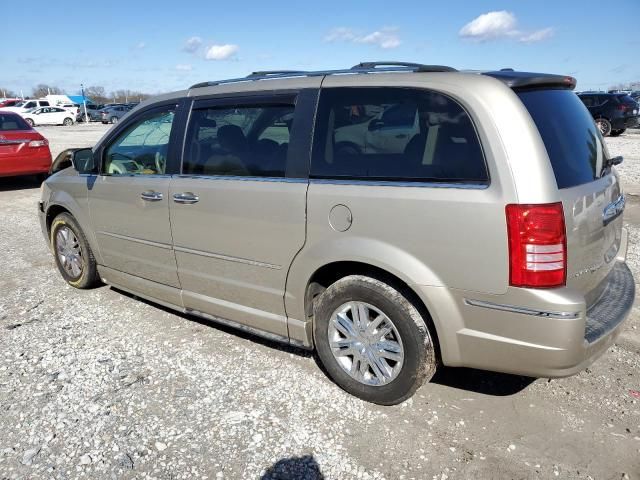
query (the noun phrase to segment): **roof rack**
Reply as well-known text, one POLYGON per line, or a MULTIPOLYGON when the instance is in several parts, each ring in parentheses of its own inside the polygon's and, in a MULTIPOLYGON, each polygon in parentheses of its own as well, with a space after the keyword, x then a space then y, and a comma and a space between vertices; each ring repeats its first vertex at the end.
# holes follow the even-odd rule
POLYGON ((416 63, 388 61, 379 61, 377 62, 362 62, 348 69, 310 71, 296 70, 278 70, 256 71, 245 77, 224 80, 203 82, 192 85, 189 89, 192 89, 223 84, 271 79, 284 78, 323 76, 327 75, 346 74, 380 73, 389 72, 413 72, 417 73, 438 72, 453 72, 458 70, 451 67, 436 65, 428 65, 416 63))

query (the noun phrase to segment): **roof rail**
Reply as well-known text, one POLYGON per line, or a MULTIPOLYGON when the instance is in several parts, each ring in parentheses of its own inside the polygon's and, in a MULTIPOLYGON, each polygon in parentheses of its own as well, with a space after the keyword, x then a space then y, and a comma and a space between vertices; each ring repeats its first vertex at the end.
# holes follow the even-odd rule
POLYGON ((378 73, 389 72, 416 72, 420 73, 431 72, 453 72, 458 71, 452 67, 436 65, 428 65, 416 63, 387 61, 388 62, 363 62, 348 69, 310 71, 294 70, 279 70, 257 71, 253 72, 245 77, 215 81, 208 81, 195 84, 190 87, 192 89, 223 84, 282 78, 323 76, 327 75, 348 74, 378 73))
POLYGON ((409 62, 387 61, 376 61, 372 62, 362 62, 352 67, 351 70, 374 70, 379 67, 383 67, 387 66, 394 67, 405 67, 411 69, 415 72, 453 72, 457 71, 456 69, 448 66, 436 65, 429 65, 409 62))

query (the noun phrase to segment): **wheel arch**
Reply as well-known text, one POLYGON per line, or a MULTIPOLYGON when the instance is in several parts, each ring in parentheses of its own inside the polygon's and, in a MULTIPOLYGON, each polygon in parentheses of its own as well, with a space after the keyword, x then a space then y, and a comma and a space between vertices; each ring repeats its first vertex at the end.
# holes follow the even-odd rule
POLYGON ((313 308, 315 299, 329 286, 342 278, 352 275, 363 275, 374 278, 391 286, 404 295, 418 310, 432 334, 437 358, 441 359, 438 331, 429 307, 407 280, 383 267, 360 261, 348 260, 338 260, 322 265, 311 274, 306 283, 304 298, 304 313, 310 324, 310 331, 313 331, 313 308))

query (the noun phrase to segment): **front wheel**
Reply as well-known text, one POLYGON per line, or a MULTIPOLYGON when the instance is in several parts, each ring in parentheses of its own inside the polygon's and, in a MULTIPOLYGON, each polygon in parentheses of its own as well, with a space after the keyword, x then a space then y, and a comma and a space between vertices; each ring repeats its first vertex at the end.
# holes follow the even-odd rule
POLYGON ((35 126, 35 122, 30 118, 26 118, 28 119, 25 119, 27 123, 28 123, 30 127, 34 127, 35 126))
POLYGON ((389 285, 371 277, 354 275, 342 278, 325 290, 314 305, 314 339, 318 354, 330 377, 346 391, 364 400, 383 405, 393 405, 408 399, 426 381, 435 374, 437 361, 433 340, 426 323, 416 307, 399 291, 389 285))
POLYGON ((611 132, 612 128, 611 124, 608 120, 603 118, 600 118, 595 120, 596 125, 599 129, 603 137, 604 136, 608 136, 611 132))
POLYGON ((69 285, 81 289, 87 289, 99 284, 96 261, 84 234, 74 217, 67 213, 62 213, 53 220, 50 230, 50 237, 56 264, 62 276, 69 285))
POLYGON ((73 121, 71 118, 65 118, 63 122, 64 127, 65 126, 69 126, 73 125, 74 122, 73 121))
POLYGON ((110 119, 111 124, 115 124, 118 123, 118 117, 114 116, 113 115, 110 119))
POLYGON ((626 129, 618 129, 616 130, 611 130, 610 135, 610 136, 615 137, 619 136, 620 135, 626 131, 626 129))

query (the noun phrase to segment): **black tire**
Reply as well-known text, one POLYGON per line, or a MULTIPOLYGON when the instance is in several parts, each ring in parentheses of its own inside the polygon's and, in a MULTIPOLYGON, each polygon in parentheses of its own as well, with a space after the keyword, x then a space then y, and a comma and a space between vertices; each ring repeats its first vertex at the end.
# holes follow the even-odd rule
POLYGON ((69 117, 68 117, 63 120, 63 125, 66 126, 70 126, 74 124, 73 119, 69 117))
POLYGON ((611 124, 607 119, 603 118, 600 118, 595 120, 596 124, 600 131, 603 137, 609 136, 612 130, 612 128, 611 124))
POLYGON ((51 225, 50 232, 50 238, 52 249, 57 266, 62 276, 68 284, 76 288, 83 289, 91 288, 96 286, 100 283, 97 270, 97 265, 93 253, 83 232, 74 217, 67 213, 62 213, 55 217, 51 225), (58 232, 64 228, 70 230, 75 236, 79 249, 82 267, 79 275, 73 275, 63 267, 58 250, 58 232))
POLYGON ((114 116, 113 115, 110 119, 110 123, 113 124, 119 123, 118 122, 118 117, 114 116))
POLYGON ((627 130, 625 129, 618 129, 616 130, 611 130, 610 134, 611 135, 609 136, 616 137, 622 134, 627 130))
POLYGON ((433 338, 425 321, 415 306, 400 292, 386 283, 370 277, 359 275, 351 275, 343 278, 334 283, 319 296, 314 304, 314 340, 318 355, 331 378, 344 390, 366 401, 384 405, 398 404, 412 396, 421 385, 432 378, 436 371, 438 363, 433 338), (402 366, 396 377, 388 383, 375 386, 356 380, 339 364, 331 350, 328 330, 330 321, 334 312, 346 303, 354 301, 363 302, 372 306, 384 313, 393 323, 401 339, 404 355, 402 366))
POLYGON ((28 118, 24 120, 29 124, 29 126, 33 127, 35 126, 35 122, 32 119, 28 118))

